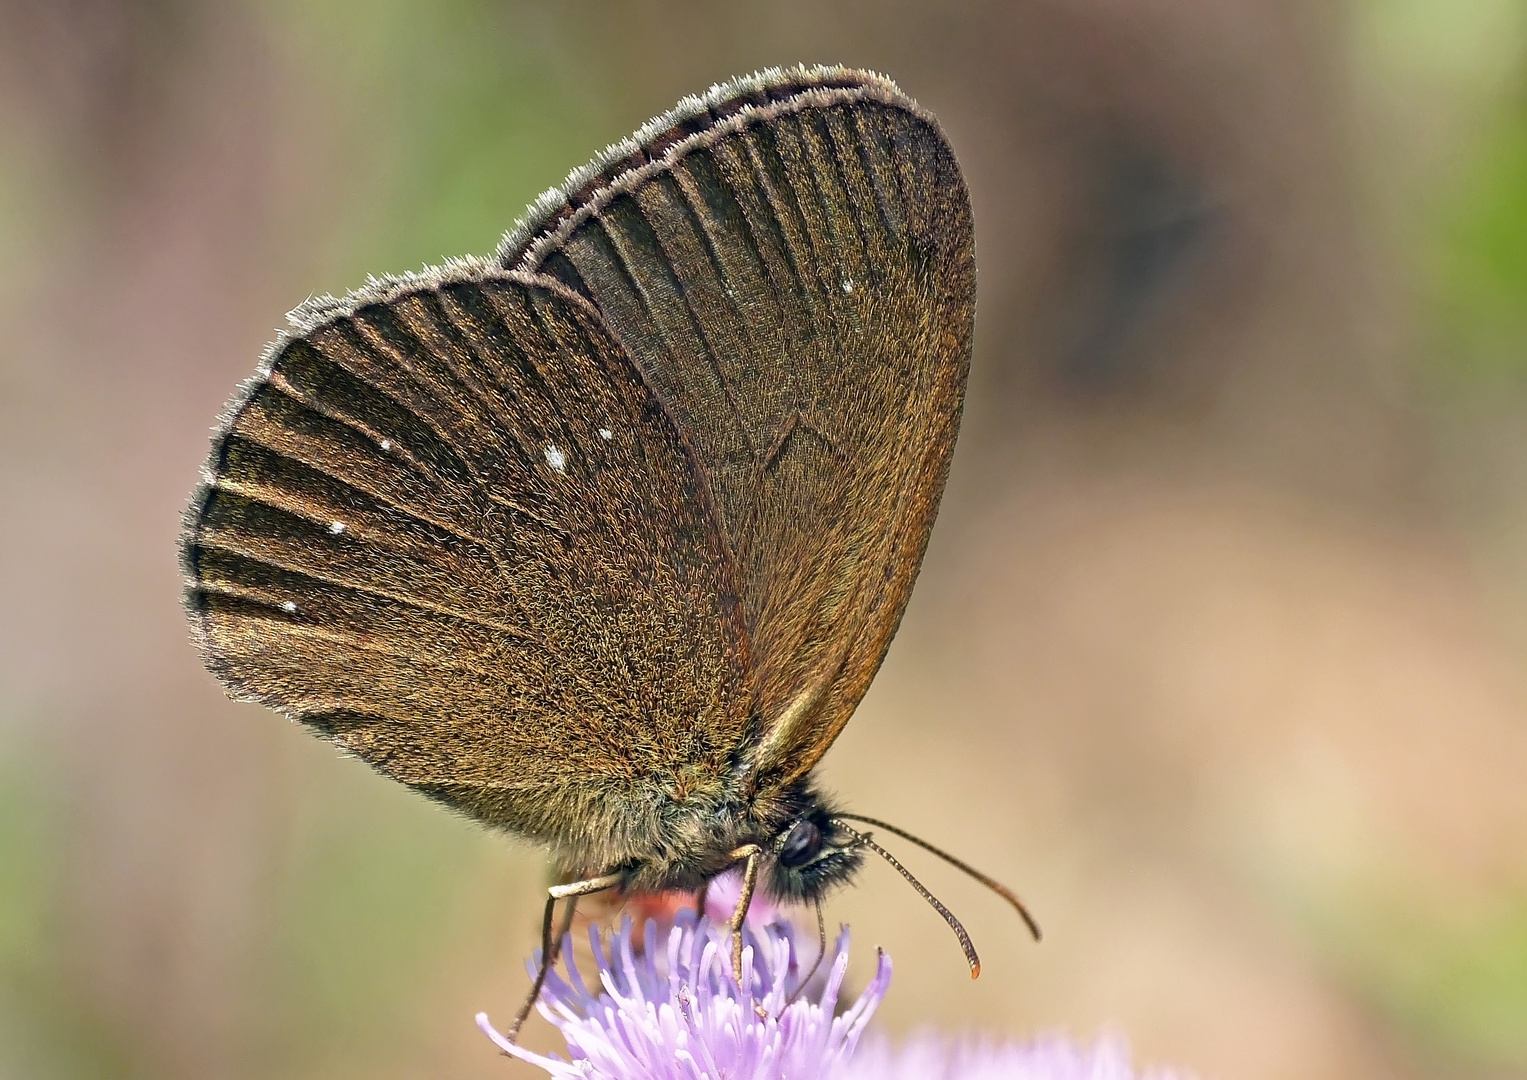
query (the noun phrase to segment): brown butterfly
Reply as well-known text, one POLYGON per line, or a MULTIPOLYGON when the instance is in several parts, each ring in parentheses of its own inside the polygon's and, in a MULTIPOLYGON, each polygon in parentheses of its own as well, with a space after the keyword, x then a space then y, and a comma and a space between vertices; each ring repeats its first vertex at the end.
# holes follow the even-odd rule
MULTIPOLYGON (((208 666, 236 696, 276 707, 393 778, 465 814, 547 845, 570 883, 552 888, 545 915, 542 976, 554 956, 553 903, 602 890, 698 890, 729 866, 745 865, 739 927, 760 872, 774 897, 812 901, 854 874, 866 849, 891 858, 850 820, 897 828, 833 810, 810 776, 864 694, 900 621, 923 554, 954 448, 971 347, 975 284, 972 214, 958 165, 935 120, 884 77, 842 68, 771 70, 684 100, 541 197, 491 260, 461 260, 302 306, 224 414, 181 541, 191 623, 208 666)), ((974 973, 977 957, 955 919, 918 886, 958 931, 974 973)), ((953 859, 1020 907, 1010 892, 953 859)))

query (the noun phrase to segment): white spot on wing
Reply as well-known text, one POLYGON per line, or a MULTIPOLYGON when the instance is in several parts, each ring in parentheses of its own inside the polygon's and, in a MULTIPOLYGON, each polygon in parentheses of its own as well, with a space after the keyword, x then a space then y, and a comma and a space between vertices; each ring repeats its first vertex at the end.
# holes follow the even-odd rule
POLYGON ((392 447, 392 442, 388 439, 384 438, 380 440, 379 446, 382 451, 390 451, 392 447))
POLYGON ((845 294, 852 293, 855 284, 851 278, 845 278, 841 284, 841 289, 845 294))
POLYGON ((565 473, 567 459, 565 453, 554 445, 548 444, 544 450, 545 460, 550 467, 560 473, 565 473))
POLYGON ((614 433, 608 428, 600 428, 598 431, 599 436, 604 440, 608 441, 612 439, 614 433))
POLYGON ((298 609, 296 603, 290 600, 287 600, 282 602, 281 606, 282 610, 290 614, 295 614, 298 609))
POLYGON ((346 527, 345 523, 341 521, 336 520, 329 523, 328 530, 332 535, 338 535, 344 532, 346 527))

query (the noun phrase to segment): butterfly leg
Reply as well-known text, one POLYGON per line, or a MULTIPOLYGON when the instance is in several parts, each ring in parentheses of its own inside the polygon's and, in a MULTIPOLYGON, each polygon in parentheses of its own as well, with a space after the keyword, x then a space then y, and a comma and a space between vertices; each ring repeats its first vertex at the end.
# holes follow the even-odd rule
POLYGON ((742 984, 742 957, 743 943, 741 930, 756 886, 760 860, 763 850, 758 844, 746 844, 730 853, 730 858, 735 861, 746 860, 743 876, 742 889, 737 906, 728 924, 732 939, 732 965, 734 977, 740 988, 742 984))
POLYGON ((804 991, 819 969, 824 959, 827 942, 826 938, 825 921, 821 899, 819 895, 815 902, 816 917, 818 932, 818 953, 813 964, 805 976, 799 979, 795 988, 787 1000, 786 1005, 792 1004, 804 991))
POLYGON ((555 965, 562 941, 571 928, 578 898, 618 886, 622 879, 621 874, 613 873, 595 878, 549 887, 543 918, 541 959, 532 988, 506 1035, 509 1042, 516 1042, 521 1028, 538 998, 551 968, 555 965), (568 900, 558 932, 553 937, 553 919, 557 901, 564 898, 568 900))

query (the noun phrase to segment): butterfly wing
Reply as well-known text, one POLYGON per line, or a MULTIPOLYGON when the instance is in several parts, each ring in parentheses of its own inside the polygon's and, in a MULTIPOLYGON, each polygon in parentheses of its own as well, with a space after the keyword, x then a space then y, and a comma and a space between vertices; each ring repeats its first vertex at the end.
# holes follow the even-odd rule
POLYGON ((260 372, 231 407, 188 515, 182 550, 192 624, 209 665, 235 694, 282 709, 389 775, 491 823, 510 827, 604 868, 640 848, 642 791, 682 798, 719 778, 746 720, 745 633, 716 526, 673 423, 589 304, 547 280, 458 266, 455 270, 376 287, 308 314, 296 332, 273 345, 260 372))
POLYGON ((909 597, 941 494, 956 434, 970 352, 974 305, 973 229, 966 191, 953 155, 933 120, 885 79, 842 69, 795 69, 741 80, 684 102, 547 193, 500 249, 501 264, 551 275, 593 302, 677 422, 702 469, 739 582, 762 724, 755 767, 785 782, 812 767, 846 723, 880 664, 909 597))

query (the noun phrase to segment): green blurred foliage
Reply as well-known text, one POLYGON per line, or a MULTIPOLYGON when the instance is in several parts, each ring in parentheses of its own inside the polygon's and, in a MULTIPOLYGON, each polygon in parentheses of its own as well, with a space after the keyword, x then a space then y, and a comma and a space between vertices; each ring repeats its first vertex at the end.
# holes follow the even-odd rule
POLYGON ((479 830, 442 811, 424 810, 417 795, 368 774, 357 764, 335 785, 333 769, 321 770, 328 783, 301 785, 302 802, 292 810, 293 833, 286 838, 270 913, 271 936, 262 946, 264 983, 257 998, 273 1007, 254 1037, 256 1075, 342 1075, 402 1049, 396 1041, 412 1030, 407 1020, 440 957, 452 953, 464 891, 480 877, 473 872, 486 854, 503 856, 501 841, 492 852, 479 830))
MULTIPOLYGON (((1479 405, 1517 417, 1527 385, 1527 4, 1519 0, 1378 0, 1363 7, 1367 49, 1400 129, 1392 161, 1378 163, 1404 175, 1400 201, 1410 218, 1399 229, 1412 242, 1410 274, 1423 304, 1413 315, 1423 402, 1437 411, 1444 441, 1455 440, 1480 421, 1479 405)), ((1315 941, 1336 972, 1442 1075, 1514 1075, 1527 1067, 1527 893, 1507 889, 1484 897, 1437 899, 1428 882, 1400 873, 1369 874, 1357 887, 1335 889, 1312 917, 1315 941)))
POLYGON ((26 1075, 40 1079, 133 1075, 132 1054, 125 1039, 118 1038, 73 988, 66 965, 65 851, 66 819, 59 791, 48 783, 50 758, 44 746, 11 728, 0 748, 0 909, 0 1075, 26 1075))
POLYGON ((354 176, 354 198, 329 241, 339 253, 334 264, 353 288, 365 274, 412 267, 466 254, 487 255, 532 199, 590 156, 590 149, 618 136, 601 109, 610 96, 588 80, 588 65, 568 56, 565 29, 535 5, 449 0, 423 9, 404 0, 340 0, 323 6, 291 2, 270 13, 273 38, 303 72, 302 82, 328 90, 352 115, 347 137, 354 160, 368 165, 354 176))
POLYGON ((1527 918, 1527 894, 1519 892, 1495 897, 1471 910, 1423 900, 1429 893, 1423 882, 1372 883, 1315 917, 1315 939, 1347 982, 1446 1075, 1459 1075, 1461 1069, 1489 1075, 1527 1068, 1527 918))
POLYGON ((1453 372, 1489 384, 1527 385, 1527 95, 1524 91, 1509 102, 1492 125, 1453 188, 1437 238, 1436 259, 1432 274, 1439 295, 1437 313, 1450 344, 1439 358, 1453 372))
POLYGON ((8 1021, 6 1030, 0 1030, 0 1041, 12 1048, 25 1047, 32 1033, 11 1028, 22 1026, 16 1022, 33 1010, 23 1007, 45 989, 48 972, 38 944, 56 939, 56 927, 50 925, 49 914, 56 900, 59 871, 56 843, 52 841, 58 830, 47 809, 44 796, 21 765, 20 747, 8 744, 6 756, 0 760, 0 865, 6 868, 0 876, 0 994, 4 994, 4 1009, 0 1009, 0 1018, 8 1021))
POLYGON ((1425 305, 1419 320, 1428 385, 1461 391, 1527 388, 1527 4, 1519 0, 1381 0, 1361 6, 1360 65, 1368 67, 1376 92, 1398 126, 1381 167, 1389 184, 1398 176, 1406 219, 1397 228, 1412 240, 1413 271, 1425 305))

